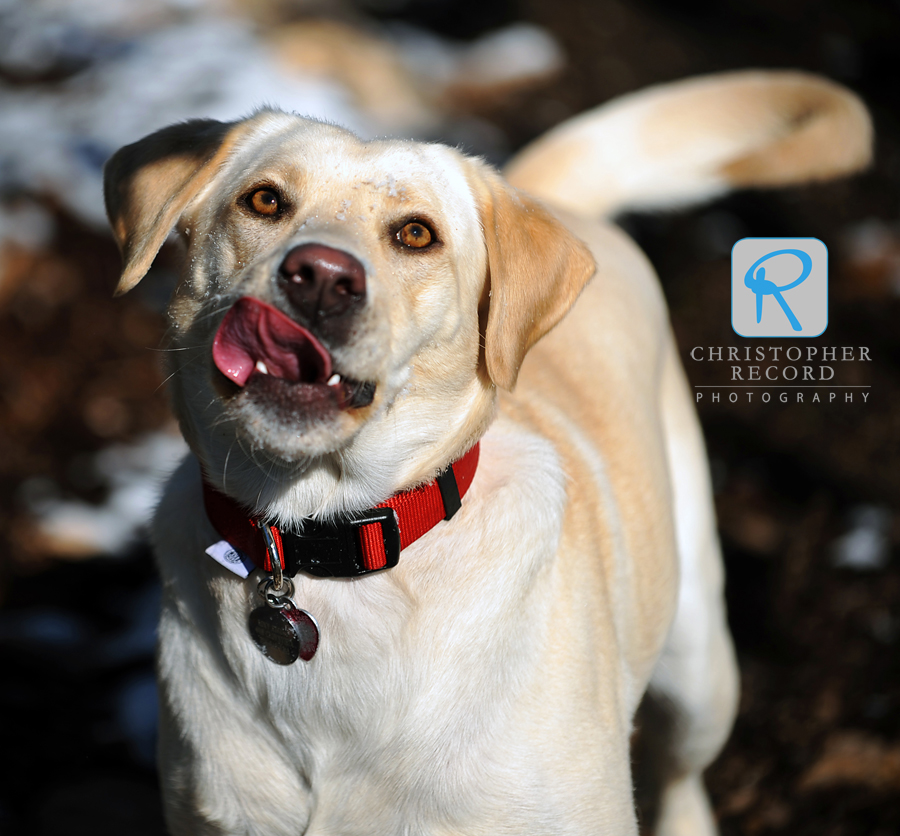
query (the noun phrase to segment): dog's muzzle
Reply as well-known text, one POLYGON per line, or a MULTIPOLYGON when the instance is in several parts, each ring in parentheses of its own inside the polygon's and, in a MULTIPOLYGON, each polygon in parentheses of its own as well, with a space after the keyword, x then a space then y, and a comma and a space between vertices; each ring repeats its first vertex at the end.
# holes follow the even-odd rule
POLYGON ((224 317, 214 338, 212 353, 214 364, 221 373, 239 388, 248 390, 256 397, 301 412, 320 412, 329 408, 346 409, 366 406, 372 402, 376 384, 347 378, 335 370, 330 353, 311 331, 275 307, 254 297, 239 298, 224 317))

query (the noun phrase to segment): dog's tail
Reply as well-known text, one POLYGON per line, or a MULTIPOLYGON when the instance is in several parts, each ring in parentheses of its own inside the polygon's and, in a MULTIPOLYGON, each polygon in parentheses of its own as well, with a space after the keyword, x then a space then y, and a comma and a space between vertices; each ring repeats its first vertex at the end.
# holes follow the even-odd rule
POLYGON ((510 183, 560 208, 593 218, 627 209, 673 208, 705 200, 739 187, 768 187, 827 179, 859 170, 871 160, 872 128, 866 108, 855 95, 835 83, 801 72, 746 71, 698 78, 657 86, 616 100, 567 121, 525 148, 510 162, 505 173, 510 183))

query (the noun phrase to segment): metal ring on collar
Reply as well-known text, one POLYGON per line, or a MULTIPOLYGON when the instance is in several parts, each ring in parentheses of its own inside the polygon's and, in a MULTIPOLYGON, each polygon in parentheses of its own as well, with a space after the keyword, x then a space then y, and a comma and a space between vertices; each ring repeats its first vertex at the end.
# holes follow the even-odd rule
POLYGON ((271 527, 265 524, 261 524, 260 527, 262 531, 271 560, 273 570, 274 590, 280 594, 284 583, 283 568, 279 551, 278 546, 272 533, 271 527))
POLYGON ((268 576, 262 579, 258 585, 258 592, 265 600, 270 607, 277 609, 282 609, 289 604, 294 590, 292 581, 288 578, 283 579, 281 591, 276 589, 275 578, 268 576))

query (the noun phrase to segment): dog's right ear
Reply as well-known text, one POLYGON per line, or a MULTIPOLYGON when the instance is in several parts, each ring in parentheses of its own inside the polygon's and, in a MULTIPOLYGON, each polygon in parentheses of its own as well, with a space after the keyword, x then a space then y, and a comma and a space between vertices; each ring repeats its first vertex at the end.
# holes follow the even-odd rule
POLYGON ((116 290, 116 295, 128 292, 146 275, 155 257, 185 209, 215 174, 234 142, 233 131, 234 123, 223 123, 213 120, 193 120, 162 129, 116 152, 104 166, 104 191, 107 213, 124 261, 123 272, 116 290))

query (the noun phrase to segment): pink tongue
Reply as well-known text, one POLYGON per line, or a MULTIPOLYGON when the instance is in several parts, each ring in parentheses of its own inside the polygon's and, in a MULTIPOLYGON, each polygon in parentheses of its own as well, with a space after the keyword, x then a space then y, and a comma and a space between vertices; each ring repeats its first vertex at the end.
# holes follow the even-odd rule
POLYGON ((242 297, 233 305, 224 318, 214 339, 212 354, 216 367, 239 386, 243 387, 261 362, 269 375, 294 382, 325 383, 332 374, 331 356, 310 332, 270 305, 251 297, 242 297))

